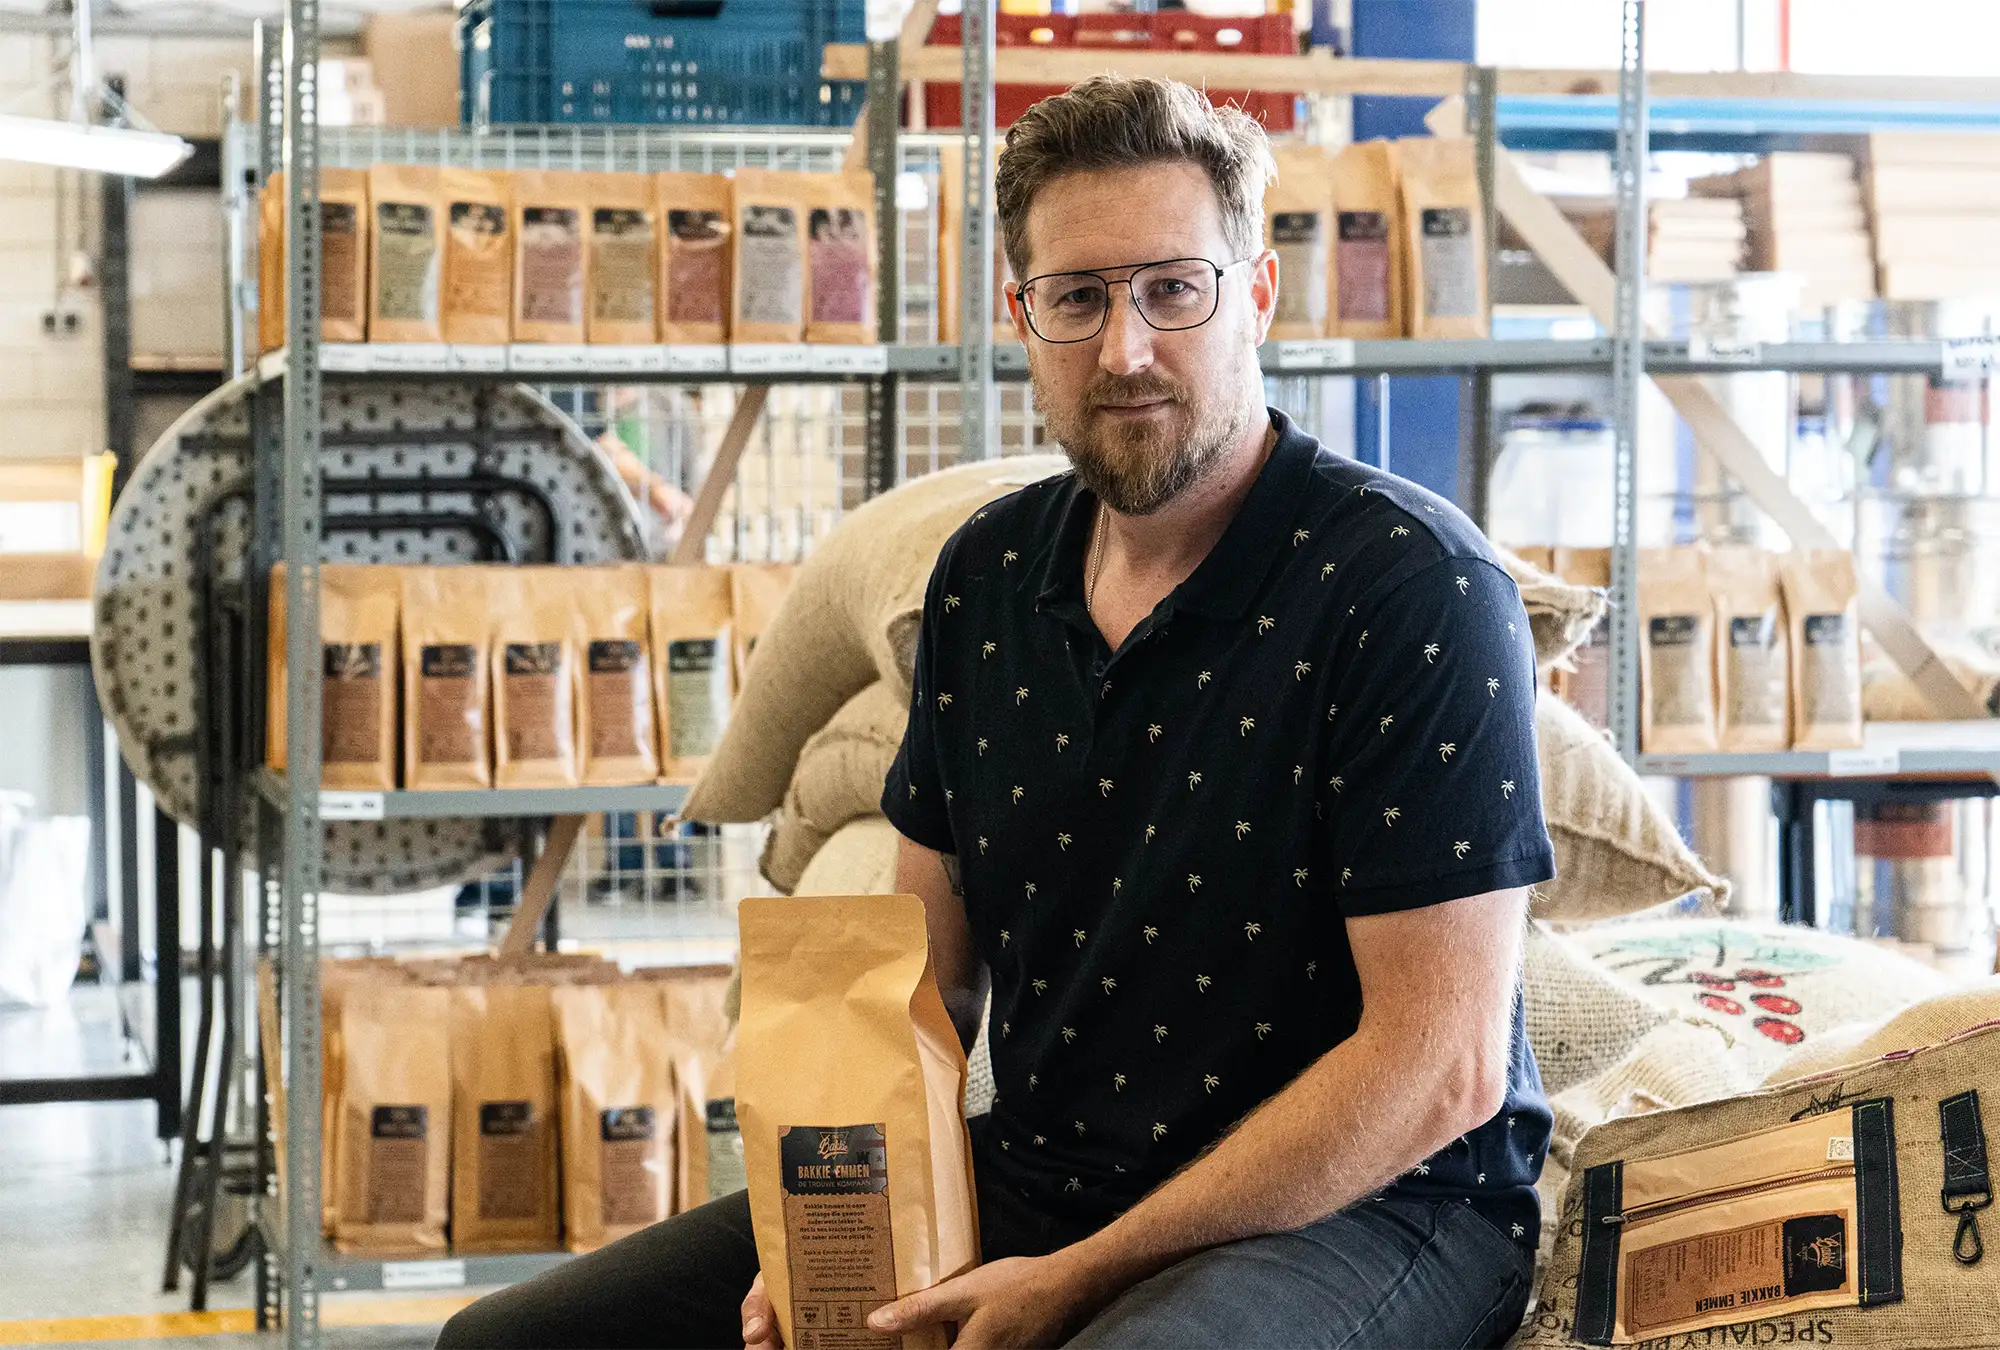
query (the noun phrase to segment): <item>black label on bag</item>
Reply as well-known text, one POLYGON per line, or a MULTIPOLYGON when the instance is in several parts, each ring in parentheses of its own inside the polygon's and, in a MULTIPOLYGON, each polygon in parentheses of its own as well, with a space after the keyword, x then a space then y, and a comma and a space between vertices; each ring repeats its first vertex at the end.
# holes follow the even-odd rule
POLYGON ((328 643, 323 646, 323 671, 326 679, 379 679, 381 666, 380 645, 375 643, 354 644, 328 643))
POLYGON ((706 674, 713 671, 716 663, 718 642, 713 639, 686 639, 669 643, 669 671, 673 674, 706 674))
POLYGON ((736 1132, 739 1128, 734 1098, 710 1099, 705 1105, 706 1127, 710 1133, 736 1132))
POLYGON ((472 644, 441 644, 422 646, 420 654, 421 675, 425 678, 471 678, 474 673, 476 650, 472 644))
POLYGON ((641 643, 631 640, 593 640, 588 646, 588 666, 591 673, 619 674, 629 672, 639 664, 641 653, 641 643))
POLYGON ((505 673, 510 676, 546 676, 556 674, 561 664, 561 642, 542 642, 538 643, 510 643, 505 645, 504 656, 505 673))
POLYGON ((533 1104, 525 1101, 483 1102, 479 1109, 479 1129, 482 1136, 522 1136, 531 1132, 534 1124, 533 1104))
POLYGON ((1390 236, 1386 213, 1375 211, 1339 211, 1337 215, 1338 237, 1345 242, 1384 241, 1390 236))
POLYGON ((616 1142, 654 1139, 656 1131, 655 1112, 650 1105, 607 1109, 600 1113, 600 1131, 603 1142, 616 1142))
POLYGON ((1694 645, 1699 633, 1700 617, 1695 615, 1666 615, 1652 618, 1649 622, 1649 641, 1656 647, 1677 647, 1694 645))
POLYGON ((357 208, 351 203, 321 203, 321 224, 323 233, 330 233, 351 235, 357 233, 357 208))
POLYGON ((1423 209, 1421 213, 1421 224, 1423 236, 1431 239, 1468 237, 1471 233, 1471 211, 1465 207, 1432 207, 1423 209))
POLYGON ((452 229, 480 235, 498 236, 506 231, 506 213, 502 207, 491 203, 456 202, 451 205, 449 218, 452 229))
POLYGON ((1769 616, 1737 617, 1730 620, 1729 641, 1731 648, 1762 648, 1770 646, 1774 639, 1775 625, 1769 616))
POLYGON ((1783 1223, 1784 1292, 1786 1296, 1835 1291, 1844 1287, 1847 1276, 1847 1246, 1845 1217, 1839 1213, 1806 1216, 1787 1220, 1783 1223))
POLYGON ((383 202, 377 205, 378 227, 386 233, 417 236, 429 235, 432 231, 432 209, 428 206, 415 203, 383 202))
POLYGON ((593 229, 597 235, 618 237, 651 234, 651 218, 646 211, 622 208, 597 208, 593 214, 593 229))
POLYGON ((1271 222, 1271 236, 1274 245, 1297 245, 1317 242, 1320 236, 1320 215, 1315 212, 1282 212, 1273 214, 1271 222))
POLYGON ((781 1176, 786 1192, 796 1195, 860 1195, 881 1193, 887 1190, 886 1145, 882 1128, 878 1123, 838 1127, 791 1126, 781 1134, 781 1176))
POLYGON ((1845 613, 1831 613, 1827 614, 1810 614, 1805 617, 1803 625, 1804 640, 1808 646, 1837 645, 1845 642, 1845 613))
POLYGON ((423 1139, 427 1136, 428 1108, 423 1105, 382 1105, 374 1107, 371 1114, 370 1129, 371 1137, 377 1139, 423 1139))

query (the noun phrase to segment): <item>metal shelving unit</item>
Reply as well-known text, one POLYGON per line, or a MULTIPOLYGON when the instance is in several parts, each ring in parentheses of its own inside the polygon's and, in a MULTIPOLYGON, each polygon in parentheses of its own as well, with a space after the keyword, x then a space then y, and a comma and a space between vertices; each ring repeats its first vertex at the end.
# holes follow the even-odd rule
MULTIPOLYGON (((527 818, 558 815, 639 812, 677 813, 688 798, 689 786, 670 784, 621 787, 529 788, 486 790, 406 790, 386 792, 320 791, 316 795, 321 820, 527 818)), ((289 793, 286 778, 269 770, 257 777, 259 795, 274 806, 283 807, 289 793)))

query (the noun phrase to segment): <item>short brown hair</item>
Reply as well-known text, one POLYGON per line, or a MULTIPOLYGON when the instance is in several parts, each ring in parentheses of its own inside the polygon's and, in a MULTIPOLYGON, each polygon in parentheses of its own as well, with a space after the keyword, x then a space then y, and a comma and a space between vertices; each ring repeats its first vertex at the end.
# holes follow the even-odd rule
POLYGON ((1263 127, 1236 106, 1213 106, 1203 93, 1181 82, 1104 74, 1088 78, 1063 93, 1038 102, 1010 127, 998 161, 995 192, 996 214, 1008 261, 1017 279, 1027 277, 1027 217, 1035 195, 1050 182, 1071 172, 1133 167, 1160 162, 1185 161, 1204 169, 1219 201, 1225 239, 1238 257, 1256 253, 1263 245, 1263 190, 1277 174, 1263 127))

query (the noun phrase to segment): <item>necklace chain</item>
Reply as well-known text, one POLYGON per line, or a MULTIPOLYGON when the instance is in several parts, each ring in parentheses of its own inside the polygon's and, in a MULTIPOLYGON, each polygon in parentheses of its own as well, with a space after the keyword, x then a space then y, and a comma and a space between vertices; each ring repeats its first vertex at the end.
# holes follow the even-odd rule
POLYGON ((1086 609, 1094 612, 1094 596, 1103 560, 1104 533, 1103 529, 1104 509, 1100 503, 1093 527, 1090 561, 1086 584, 1086 609))

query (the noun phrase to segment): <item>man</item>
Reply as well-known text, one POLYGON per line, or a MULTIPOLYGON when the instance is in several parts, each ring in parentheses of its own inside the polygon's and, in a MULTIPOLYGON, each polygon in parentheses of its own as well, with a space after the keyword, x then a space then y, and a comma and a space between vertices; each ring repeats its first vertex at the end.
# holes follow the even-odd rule
MULTIPOLYGON (((1257 354, 1281 281, 1260 236, 1270 154, 1257 125, 1180 84, 1099 76, 1035 107, 1009 132, 996 194, 1038 406, 1075 468, 982 510, 944 548, 929 588, 909 728, 883 801, 901 835, 898 886, 924 898, 939 986, 968 1045, 987 1001, 997 1103, 972 1123, 985 1265, 876 1312, 878 1329, 953 1324, 959 1346, 1483 1346, 1503 1343, 1525 1309, 1539 1218, 1533 1190, 1551 1127, 1517 1000, 1526 887, 1553 876, 1533 751, 1533 655, 1519 596, 1472 525, 1415 485, 1332 456, 1263 402, 1257 354)), ((736 1289, 747 1345, 776 1344, 743 1199, 717 1202, 479 1305, 447 1328, 443 1344, 715 1344, 739 1330, 720 1311, 736 1289)))

